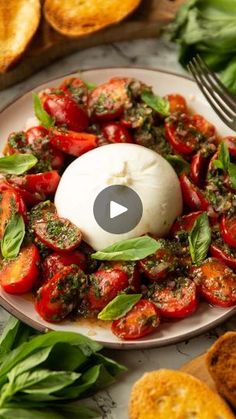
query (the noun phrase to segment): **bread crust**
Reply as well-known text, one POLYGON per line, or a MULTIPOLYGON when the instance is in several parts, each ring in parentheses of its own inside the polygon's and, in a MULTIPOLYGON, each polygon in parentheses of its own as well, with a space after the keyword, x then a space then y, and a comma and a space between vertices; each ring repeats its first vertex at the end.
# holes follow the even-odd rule
POLYGON ((44 7, 44 15, 49 24, 57 31, 66 36, 75 37, 82 36, 99 30, 109 25, 117 23, 123 19, 136 9, 141 2, 141 0, 71 0, 64 1, 58 0, 45 0, 44 7))
POLYGON ((218 394, 213 392, 206 384, 188 374, 178 371, 161 369, 160 370, 147 373, 139 380, 134 385, 131 394, 129 406, 129 418, 132 419, 236 419, 228 406, 218 394))
POLYGON ((208 370, 210 374, 216 385, 218 392, 223 396, 236 408, 236 332, 227 332, 217 340, 207 352, 206 361, 208 370))
POLYGON ((26 49, 37 29, 39 25, 41 13, 40 10, 41 7, 40 0, 0 0, 0 72, 6 72, 9 67, 16 61, 19 59, 26 49))

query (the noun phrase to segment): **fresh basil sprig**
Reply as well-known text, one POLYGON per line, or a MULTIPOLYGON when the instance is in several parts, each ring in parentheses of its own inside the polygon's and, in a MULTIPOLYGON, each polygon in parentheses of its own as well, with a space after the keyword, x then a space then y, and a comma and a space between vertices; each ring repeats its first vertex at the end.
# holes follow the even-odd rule
POLYGON ((19 254, 20 248, 24 238, 25 234, 25 224, 23 219, 21 215, 17 214, 14 214, 6 226, 1 243, 1 250, 2 256, 6 259, 10 259, 14 258, 19 254))
POLYGON ((173 167, 177 174, 178 175, 182 174, 183 172, 188 174, 190 166, 188 162, 180 156, 176 155, 166 155, 165 158, 171 165, 173 167))
POLYGON ((43 126, 48 129, 49 128, 55 125, 55 119, 48 114, 43 107, 42 103, 39 96, 35 93, 33 93, 33 99, 34 109, 35 115, 43 126))
POLYGON ((201 264, 204 260, 206 258, 211 241, 211 229, 209 223, 208 217, 206 213, 202 213, 195 221, 193 227, 190 233, 188 238, 189 244, 189 248, 193 263, 197 265, 201 264))
POLYGON ((150 107, 161 115, 165 117, 169 115, 169 104, 168 100, 157 95, 155 95, 151 92, 146 90, 141 93, 141 98, 143 102, 144 102, 150 107))
POLYGON ((0 173, 14 175, 20 175, 31 169, 31 168, 35 166, 38 161, 38 159, 32 154, 17 154, 17 153, 12 155, 3 157, 0 158, 0 173))
POLYGON ((120 318, 125 315, 128 311, 130 311, 135 304, 141 299, 142 295, 143 294, 121 294, 117 296, 112 300, 112 301, 108 303, 98 315, 98 319, 103 320, 115 320, 120 318))
POLYGON ((118 242, 106 248, 91 255, 92 259, 103 260, 120 260, 133 261, 142 259, 154 253, 162 247, 161 242, 158 241, 148 236, 141 236, 143 237, 135 238, 118 242))
POLYGON ((223 170, 228 174, 233 187, 236 188, 236 165, 230 162, 230 154, 227 145, 223 142, 221 142, 219 150, 218 158, 213 162, 215 168, 223 170))

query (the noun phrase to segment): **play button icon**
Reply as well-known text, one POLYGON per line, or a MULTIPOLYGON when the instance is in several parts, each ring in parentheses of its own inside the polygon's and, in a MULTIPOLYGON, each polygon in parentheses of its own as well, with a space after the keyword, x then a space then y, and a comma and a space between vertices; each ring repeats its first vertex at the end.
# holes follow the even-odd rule
POLYGON ((141 219, 143 212, 143 206, 141 200, 138 195, 133 189, 123 185, 112 185, 102 190, 97 196, 94 202, 93 211, 95 219, 99 226, 106 231, 113 234, 121 234, 126 233, 134 229, 141 219))

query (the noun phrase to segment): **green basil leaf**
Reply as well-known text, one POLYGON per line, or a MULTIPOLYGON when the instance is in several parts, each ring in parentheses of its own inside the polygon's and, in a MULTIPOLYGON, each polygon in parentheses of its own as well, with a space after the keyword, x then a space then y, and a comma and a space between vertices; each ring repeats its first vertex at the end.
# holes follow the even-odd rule
POLYGON ((223 142, 221 142, 219 150, 218 158, 213 162, 215 168, 225 170, 227 173, 230 161, 230 156, 227 145, 223 142))
POLYGON ((34 418, 41 419, 65 419, 65 415, 64 417, 59 413, 54 412, 49 410, 45 410, 39 409, 40 410, 33 409, 21 408, 19 403, 18 408, 5 407, 7 408, 0 408, 0 419, 30 419, 34 418))
POLYGON ((233 188, 236 188, 236 165, 232 163, 229 163, 228 172, 233 188))
POLYGON ((189 248, 193 263, 197 265, 201 264, 202 261, 206 258, 211 240, 211 229, 209 223, 208 217, 206 213, 202 213, 196 220, 190 233, 188 238, 189 242, 189 248))
POLYGON ((0 173, 7 174, 16 175, 20 175, 31 169, 34 165, 35 166, 38 161, 38 159, 32 154, 17 154, 17 153, 12 155, 0 158, 0 173))
POLYGON ((130 261, 139 260, 144 258, 156 252, 162 246, 160 242, 148 236, 142 236, 142 237, 121 241, 114 244, 106 248, 91 255, 92 259, 103 260, 123 260, 130 261))
POLYGON ((1 242, 1 252, 3 257, 7 259, 11 259, 16 257, 19 253, 21 245, 23 241, 25 234, 25 226, 24 221, 21 215, 17 214, 14 214, 8 223, 5 229, 2 241, 1 242))
POLYGON ((53 411, 57 411, 62 414, 64 418, 81 419, 86 419, 101 418, 101 413, 89 408, 84 406, 80 406, 76 404, 63 404, 59 405, 52 405, 53 411))
POLYGON ((128 312, 129 312, 136 303, 141 299, 142 295, 143 294, 133 294, 129 295, 125 294, 121 294, 117 296, 114 299, 108 303, 98 315, 98 319, 110 321, 108 320, 114 320, 118 319, 122 317, 128 312))
POLYGON ((150 107, 161 115, 165 117, 169 115, 169 104, 168 100, 157 95, 154 95, 152 92, 148 91, 143 91, 141 94, 141 98, 143 102, 144 102, 150 107))
POLYGON ((84 82, 88 90, 91 91, 96 90, 94 89, 98 86, 97 85, 91 82, 85 81, 84 82))
POLYGON ((33 92, 33 97, 34 109, 35 115, 43 126, 48 129, 49 128, 55 125, 55 119, 48 114, 43 107, 42 103, 38 95, 34 93, 33 92))
POLYGON ((190 166, 188 162, 180 156, 178 155, 166 155, 165 158, 171 165, 173 167, 177 174, 178 175, 182 174, 183 172, 188 174, 190 166))
POLYGON ((100 364, 102 363, 106 368, 110 374, 114 377, 115 377, 121 373, 128 371, 126 367, 111 359, 106 357, 100 353, 97 353, 93 355, 94 359, 100 364))
POLYGON ((44 363, 45 368, 56 370, 74 371, 83 366, 87 362, 87 358, 79 347, 73 346, 68 343, 63 342, 59 345, 55 345, 50 353, 48 358, 44 363))
POLYGON ((47 395, 58 391, 66 387, 71 385, 78 380, 82 373, 77 373, 69 371, 55 371, 39 369, 35 369, 37 370, 27 372, 17 377, 14 383, 18 391, 30 394, 36 394, 47 395))

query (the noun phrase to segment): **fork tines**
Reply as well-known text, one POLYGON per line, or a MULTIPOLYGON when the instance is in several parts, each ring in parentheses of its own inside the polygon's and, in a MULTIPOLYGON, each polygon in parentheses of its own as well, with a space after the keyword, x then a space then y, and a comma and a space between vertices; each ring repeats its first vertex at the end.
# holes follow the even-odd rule
POLYGON ((226 125, 233 129, 236 129, 236 100, 225 87, 218 77, 211 71, 206 63, 202 59, 199 54, 188 63, 188 68, 192 74, 198 85, 200 89, 206 98, 220 118, 224 121, 226 125))

